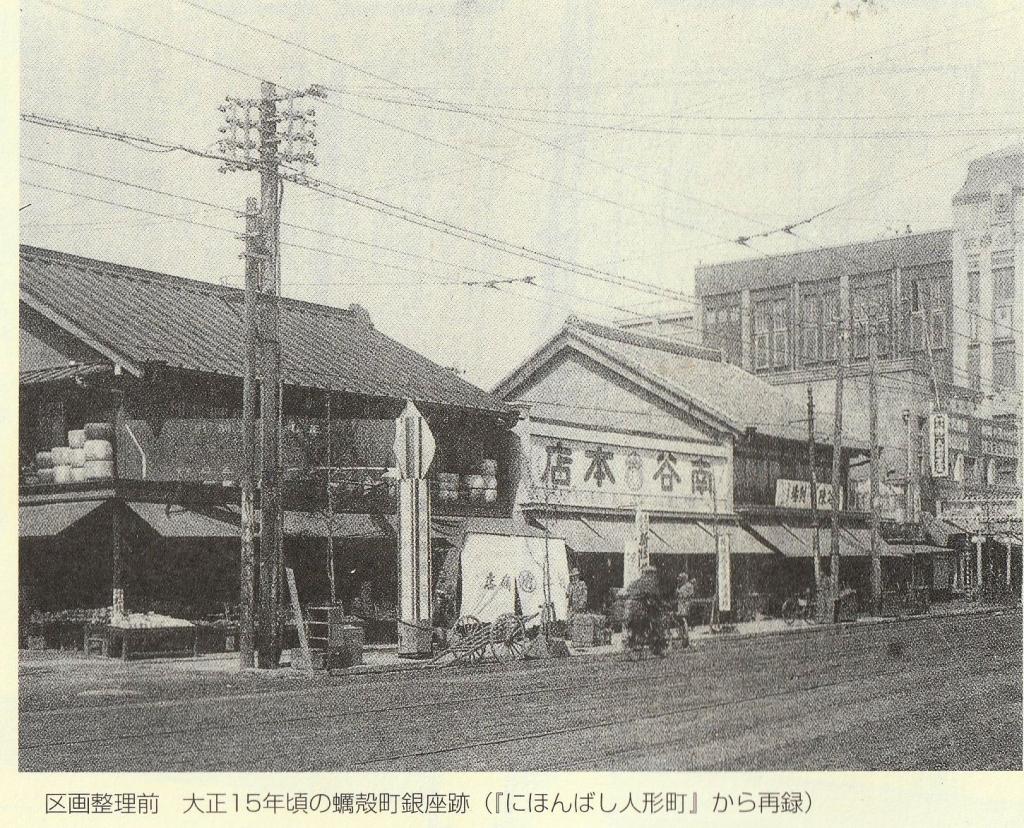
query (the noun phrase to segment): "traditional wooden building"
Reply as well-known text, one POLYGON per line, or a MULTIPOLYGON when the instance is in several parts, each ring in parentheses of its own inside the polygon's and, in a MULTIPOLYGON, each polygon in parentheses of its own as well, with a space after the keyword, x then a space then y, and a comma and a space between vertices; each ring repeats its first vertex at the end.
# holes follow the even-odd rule
MULTIPOLYGON (((518 508, 532 523, 565 540, 598 605, 611 588, 623 586, 624 555, 631 554, 638 511, 649 521, 648 550, 669 585, 683 569, 697 578, 699 595, 709 596, 716 581, 728 577, 736 606, 762 609, 812 581, 813 522, 808 494, 810 475, 806 411, 767 383, 723 359, 719 351, 570 318, 562 329, 496 387, 494 393, 524 412, 525 420, 517 427, 523 446, 518 508), (728 572, 718 573, 716 549, 728 550, 732 563, 728 572)), ((851 510, 844 499, 840 548, 843 578, 867 591, 870 545, 867 514, 851 510)), ((819 424, 815 439, 822 525, 827 526, 831 489, 830 437, 819 424)), ((845 489, 851 459, 864 454, 867 444, 856 430, 848 434, 841 457, 841 481, 845 489)), ((903 557, 882 542, 887 579, 903 557)), ((820 531, 821 549, 826 558, 831 544, 828 528, 820 531)))
MULTIPOLYGON (((22 247, 20 294, 20 573, 23 608, 109 606, 112 586, 124 588, 128 609, 158 609, 187 616, 238 602, 239 488, 241 450, 242 292, 237 289, 31 247, 22 247), (88 424, 108 424, 113 450, 112 465, 100 477, 54 481, 52 448, 68 449, 69 434, 88 424)), ((425 416, 438 445, 430 476, 443 491, 433 498, 438 555, 469 516, 499 521, 511 514, 514 490, 509 427, 517 417, 504 403, 380 332, 359 306, 340 309, 283 298, 282 317, 286 556, 296 572, 303 601, 324 600, 328 593, 327 536, 333 537, 337 591, 341 598, 368 597, 395 624, 395 491, 384 472, 393 465, 394 419, 410 399, 425 416), (327 466, 334 496, 327 508, 327 466)))

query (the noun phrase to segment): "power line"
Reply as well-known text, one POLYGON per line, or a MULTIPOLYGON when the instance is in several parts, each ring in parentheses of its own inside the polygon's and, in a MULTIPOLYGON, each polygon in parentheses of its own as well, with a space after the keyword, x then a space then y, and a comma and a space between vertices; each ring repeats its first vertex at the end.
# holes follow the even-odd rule
MULTIPOLYGON (((723 211, 756 223, 764 224, 749 216, 719 204, 684 193, 663 183, 637 175, 614 165, 593 158, 581 152, 570 150, 564 146, 532 134, 513 129, 482 114, 462 110, 462 112, 558 151, 613 171, 624 176, 680 196, 699 205, 723 211)), ((248 30, 299 49, 426 99, 436 104, 444 103, 411 86, 387 78, 350 61, 343 60, 269 31, 208 8, 192 0, 179 0, 179 2, 248 30)), ((411 131, 397 125, 377 120, 387 126, 416 135, 426 140, 436 142, 434 138, 411 131)), ((690 229, 718 238, 722 241, 731 241, 706 230, 690 225, 683 225, 690 229)), ((373 119, 364 113, 329 104, 360 117, 373 119)), ((772 232, 784 232, 785 228, 778 228, 772 232)), ((462 151, 468 151, 463 148, 456 148, 462 151)))
MULTIPOLYGON (((306 176, 310 183, 301 185, 340 200, 432 230, 549 267, 637 291, 693 303, 688 294, 627 277, 622 277, 604 270, 588 267, 551 254, 547 254, 522 245, 513 243, 402 207, 326 181, 306 176)), ((22 112, 22 120, 52 128, 63 129, 95 137, 123 140, 126 134, 95 127, 84 127, 69 121, 22 112)), ((133 142, 148 143, 165 148, 178 149, 202 157, 224 162, 230 160, 225 157, 181 145, 156 141, 134 135, 130 137, 133 142)))
MULTIPOLYGON (((885 140, 1013 134, 1022 132, 1021 127, 978 127, 939 132, 916 130, 838 134, 814 132, 733 132, 718 130, 704 130, 616 124, 606 124, 584 121, 571 121, 502 114, 491 116, 502 122, 510 121, 628 134, 651 135, 671 135, 687 137, 778 139, 787 140, 830 140, 841 141, 864 140, 885 140)), ((452 106, 444 106, 383 96, 354 92, 350 90, 328 87, 333 91, 373 101, 429 110, 483 117, 480 113, 468 109, 452 106)))

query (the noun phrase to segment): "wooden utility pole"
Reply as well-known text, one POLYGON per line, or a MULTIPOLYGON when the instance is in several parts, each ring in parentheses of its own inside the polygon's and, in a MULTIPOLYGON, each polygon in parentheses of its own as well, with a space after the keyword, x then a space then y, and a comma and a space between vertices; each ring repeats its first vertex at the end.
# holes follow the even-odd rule
POLYGON ((259 218, 257 200, 251 197, 246 200, 245 267, 245 289, 244 300, 245 322, 245 343, 242 404, 241 539, 239 633, 240 667, 251 668, 254 664, 255 565, 255 494, 257 483, 256 427, 257 385, 256 367, 258 356, 257 313, 257 294, 260 288, 259 218))
POLYGON ((328 389, 326 400, 326 487, 325 487, 328 530, 327 534, 328 572, 330 588, 330 602, 332 606, 337 602, 335 562, 334 553, 334 536, 335 526, 332 457, 332 393, 328 389))
POLYGON ((281 182, 278 170, 277 91, 274 83, 262 82, 259 112, 259 168, 261 184, 260 230, 264 259, 263 277, 260 296, 261 393, 260 398, 261 442, 261 495, 260 589, 258 619, 258 657, 260 667, 275 667, 279 665, 281 650, 281 618, 283 567, 283 521, 281 491, 282 392, 281 377, 279 238, 281 182))
POLYGON ((842 418, 845 350, 845 317, 841 307, 836 329, 836 384, 834 421, 832 447, 832 497, 831 550, 830 571, 833 601, 838 599, 839 589, 840 547, 839 543, 841 486, 840 477, 843 422, 842 418))
POLYGON ((808 456, 810 471, 810 498, 813 533, 812 540, 815 593, 820 592, 821 574, 820 535, 817 496, 817 480, 815 438, 815 413, 812 387, 808 383, 807 392, 808 445, 808 456))
POLYGON ((871 517, 871 588, 873 611, 878 615, 881 610, 881 570, 879 540, 879 467, 877 428, 877 367, 876 326, 872 320, 865 318, 868 326, 869 372, 869 409, 870 471, 869 490, 871 517))
POLYGON ((246 270, 246 369, 243 388, 243 451, 247 465, 243 490, 243 515, 248 509, 248 518, 242 532, 241 593, 243 624, 240 640, 242 666, 255 648, 259 667, 276 667, 280 663, 284 576, 281 448, 282 444, 282 393, 280 315, 280 211, 284 180, 306 184, 305 165, 315 162, 311 147, 317 144, 312 133, 314 110, 296 111, 295 100, 305 96, 324 97, 320 87, 280 94, 273 83, 263 82, 259 99, 240 99, 229 95, 219 109, 226 114, 226 124, 219 129, 225 136, 218 143, 224 163, 220 172, 259 170, 262 190, 257 219, 249 218, 255 211, 252 201, 247 203, 246 270), (255 387, 257 376, 260 382, 260 499, 259 587, 255 605, 254 648, 244 641, 248 591, 253 580, 246 560, 253 547, 255 468, 255 387), (278 111, 280 101, 288 102, 284 111, 278 111), (255 333, 249 325, 255 318, 255 333))

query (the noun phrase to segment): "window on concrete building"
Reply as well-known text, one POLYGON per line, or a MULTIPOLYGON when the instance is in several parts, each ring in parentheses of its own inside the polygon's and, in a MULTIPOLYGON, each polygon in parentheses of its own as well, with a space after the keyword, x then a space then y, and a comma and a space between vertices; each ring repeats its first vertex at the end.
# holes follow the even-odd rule
POLYGON ((868 358, 868 315, 866 309, 863 305, 857 305, 854 309, 852 325, 852 353, 855 358, 859 359, 868 358))
POLYGON ((772 315, 773 363, 775 367, 787 367, 789 363, 789 303, 784 300, 778 300, 773 303, 772 315))
POLYGON ((993 390, 997 393, 1004 390, 1014 390, 1017 386, 1017 359, 1016 350, 1013 342, 999 342, 993 344, 993 390))
POLYGON ((771 351, 770 347, 771 329, 771 302, 757 302, 754 308, 754 335, 755 369, 768 369, 771 364, 771 351))
POLYGON ((971 254, 967 258, 968 304, 978 304, 980 300, 980 269, 979 256, 976 254, 971 254))
POLYGON ((980 347, 977 343, 969 346, 967 356, 967 371, 970 388, 975 391, 980 391, 981 386, 980 365, 980 347))
POLYGON ((819 358, 819 340, 822 335, 821 314, 821 299, 816 296, 804 296, 802 302, 803 308, 800 328, 801 356, 803 364, 815 364, 819 358))
POLYGON ((911 349, 915 351, 925 351, 946 348, 946 321, 948 294, 947 286, 944 280, 934 279, 929 281, 919 280, 912 284, 911 301, 911 349))
POLYGON ((1014 274, 1014 270, 1012 266, 993 270, 993 299, 994 303, 1012 301, 1015 295, 1014 274))
POLYGON ((831 291, 823 294, 821 303, 822 325, 821 359, 826 362, 834 361, 836 357, 836 343, 839 315, 839 291, 831 291))

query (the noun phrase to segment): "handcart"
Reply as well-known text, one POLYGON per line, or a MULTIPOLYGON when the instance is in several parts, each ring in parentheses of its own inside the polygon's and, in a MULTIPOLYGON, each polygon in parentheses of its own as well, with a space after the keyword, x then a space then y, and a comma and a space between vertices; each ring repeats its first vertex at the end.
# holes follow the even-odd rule
POLYGON ((538 614, 526 617, 513 613, 502 614, 492 622, 482 622, 472 615, 461 616, 447 633, 447 648, 435 655, 434 662, 439 665, 445 663, 480 664, 490 655, 496 661, 506 664, 522 658, 528 647, 526 627, 538 614))

